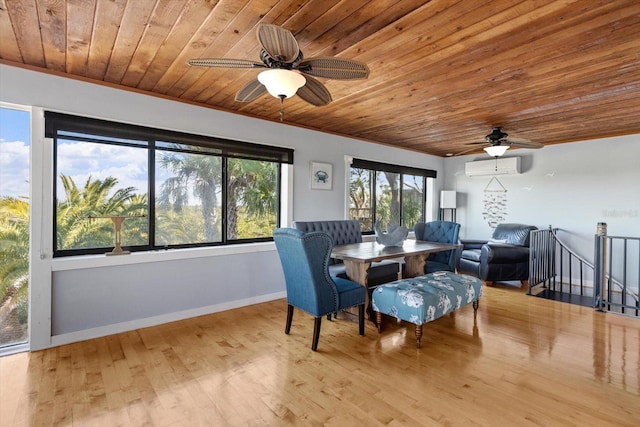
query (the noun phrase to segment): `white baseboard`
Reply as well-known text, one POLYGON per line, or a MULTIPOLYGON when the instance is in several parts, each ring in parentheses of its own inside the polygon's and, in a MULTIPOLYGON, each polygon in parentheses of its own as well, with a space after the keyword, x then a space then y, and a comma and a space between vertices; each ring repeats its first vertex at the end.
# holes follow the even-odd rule
POLYGON ((275 293, 202 307, 140 319, 124 322, 78 331, 52 336, 50 347, 53 347, 106 336, 138 329, 186 319, 199 316, 228 310, 255 304, 286 298, 286 291, 275 293))

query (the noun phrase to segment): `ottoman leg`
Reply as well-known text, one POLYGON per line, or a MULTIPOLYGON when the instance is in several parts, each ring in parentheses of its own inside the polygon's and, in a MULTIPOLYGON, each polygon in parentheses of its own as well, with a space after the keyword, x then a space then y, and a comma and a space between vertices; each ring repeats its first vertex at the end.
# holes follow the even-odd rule
POLYGON ((378 329, 378 332, 381 333, 382 319, 382 313, 380 312, 376 312, 376 321, 378 329))
POLYGON ((474 300, 472 304, 474 309, 474 312, 476 312, 479 306, 479 300, 474 300))
POLYGON ((416 338, 417 348, 421 348, 422 327, 422 325, 416 325, 415 328, 415 332, 416 338))

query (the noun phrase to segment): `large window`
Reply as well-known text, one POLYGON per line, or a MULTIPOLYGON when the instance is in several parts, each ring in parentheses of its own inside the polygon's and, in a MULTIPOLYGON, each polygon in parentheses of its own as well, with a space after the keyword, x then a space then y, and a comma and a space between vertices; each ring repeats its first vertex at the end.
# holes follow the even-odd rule
POLYGON ((280 180, 281 163, 293 163, 293 150, 103 121, 46 112, 46 136, 54 139, 55 204, 54 209, 54 256, 100 253, 106 252, 115 245, 116 223, 120 226, 118 236, 121 246, 132 251, 264 241, 271 239, 273 229, 279 224, 280 180))
POLYGON ((385 228, 387 224, 401 225, 408 228, 413 228, 417 222, 424 221, 426 204, 426 180, 436 177, 436 171, 368 161, 353 159, 350 171, 350 218, 359 220, 363 232, 372 232, 374 221, 379 221, 385 228))

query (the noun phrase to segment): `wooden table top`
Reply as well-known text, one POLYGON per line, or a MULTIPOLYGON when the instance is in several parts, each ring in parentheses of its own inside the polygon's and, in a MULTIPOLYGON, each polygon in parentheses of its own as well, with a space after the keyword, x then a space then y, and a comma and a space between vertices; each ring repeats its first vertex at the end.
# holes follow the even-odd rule
POLYGON ((333 248, 331 256, 336 259, 347 260, 364 263, 380 261, 386 259, 390 259, 455 249, 462 247, 460 244, 451 244, 408 239, 404 241, 402 246, 390 246, 386 247, 374 241, 343 245, 338 245, 333 248))

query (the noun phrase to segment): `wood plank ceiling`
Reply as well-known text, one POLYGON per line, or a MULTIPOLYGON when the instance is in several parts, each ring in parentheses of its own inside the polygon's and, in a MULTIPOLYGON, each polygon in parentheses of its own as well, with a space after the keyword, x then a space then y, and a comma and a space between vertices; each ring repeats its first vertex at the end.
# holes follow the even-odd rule
POLYGON ((0 0, 0 62, 134 90, 278 122, 280 101, 266 94, 247 104, 234 101, 235 93, 256 76, 259 70, 189 67, 185 62, 191 58, 223 57, 260 61, 256 29, 259 23, 272 23, 293 32, 305 57, 332 56, 365 62, 371 72, 367 80, 347 81, 320 79, 330 91, 334 101, 323 107, 313 107, 296 96, 285 101, 285 121, 290 124, 440 156, 469 149, 468 143, 482 142, 493 126, 501 126, 512 137, 552 144, 640 132, 640 2, 636 0, 428 0, 294 0, 0 0))

